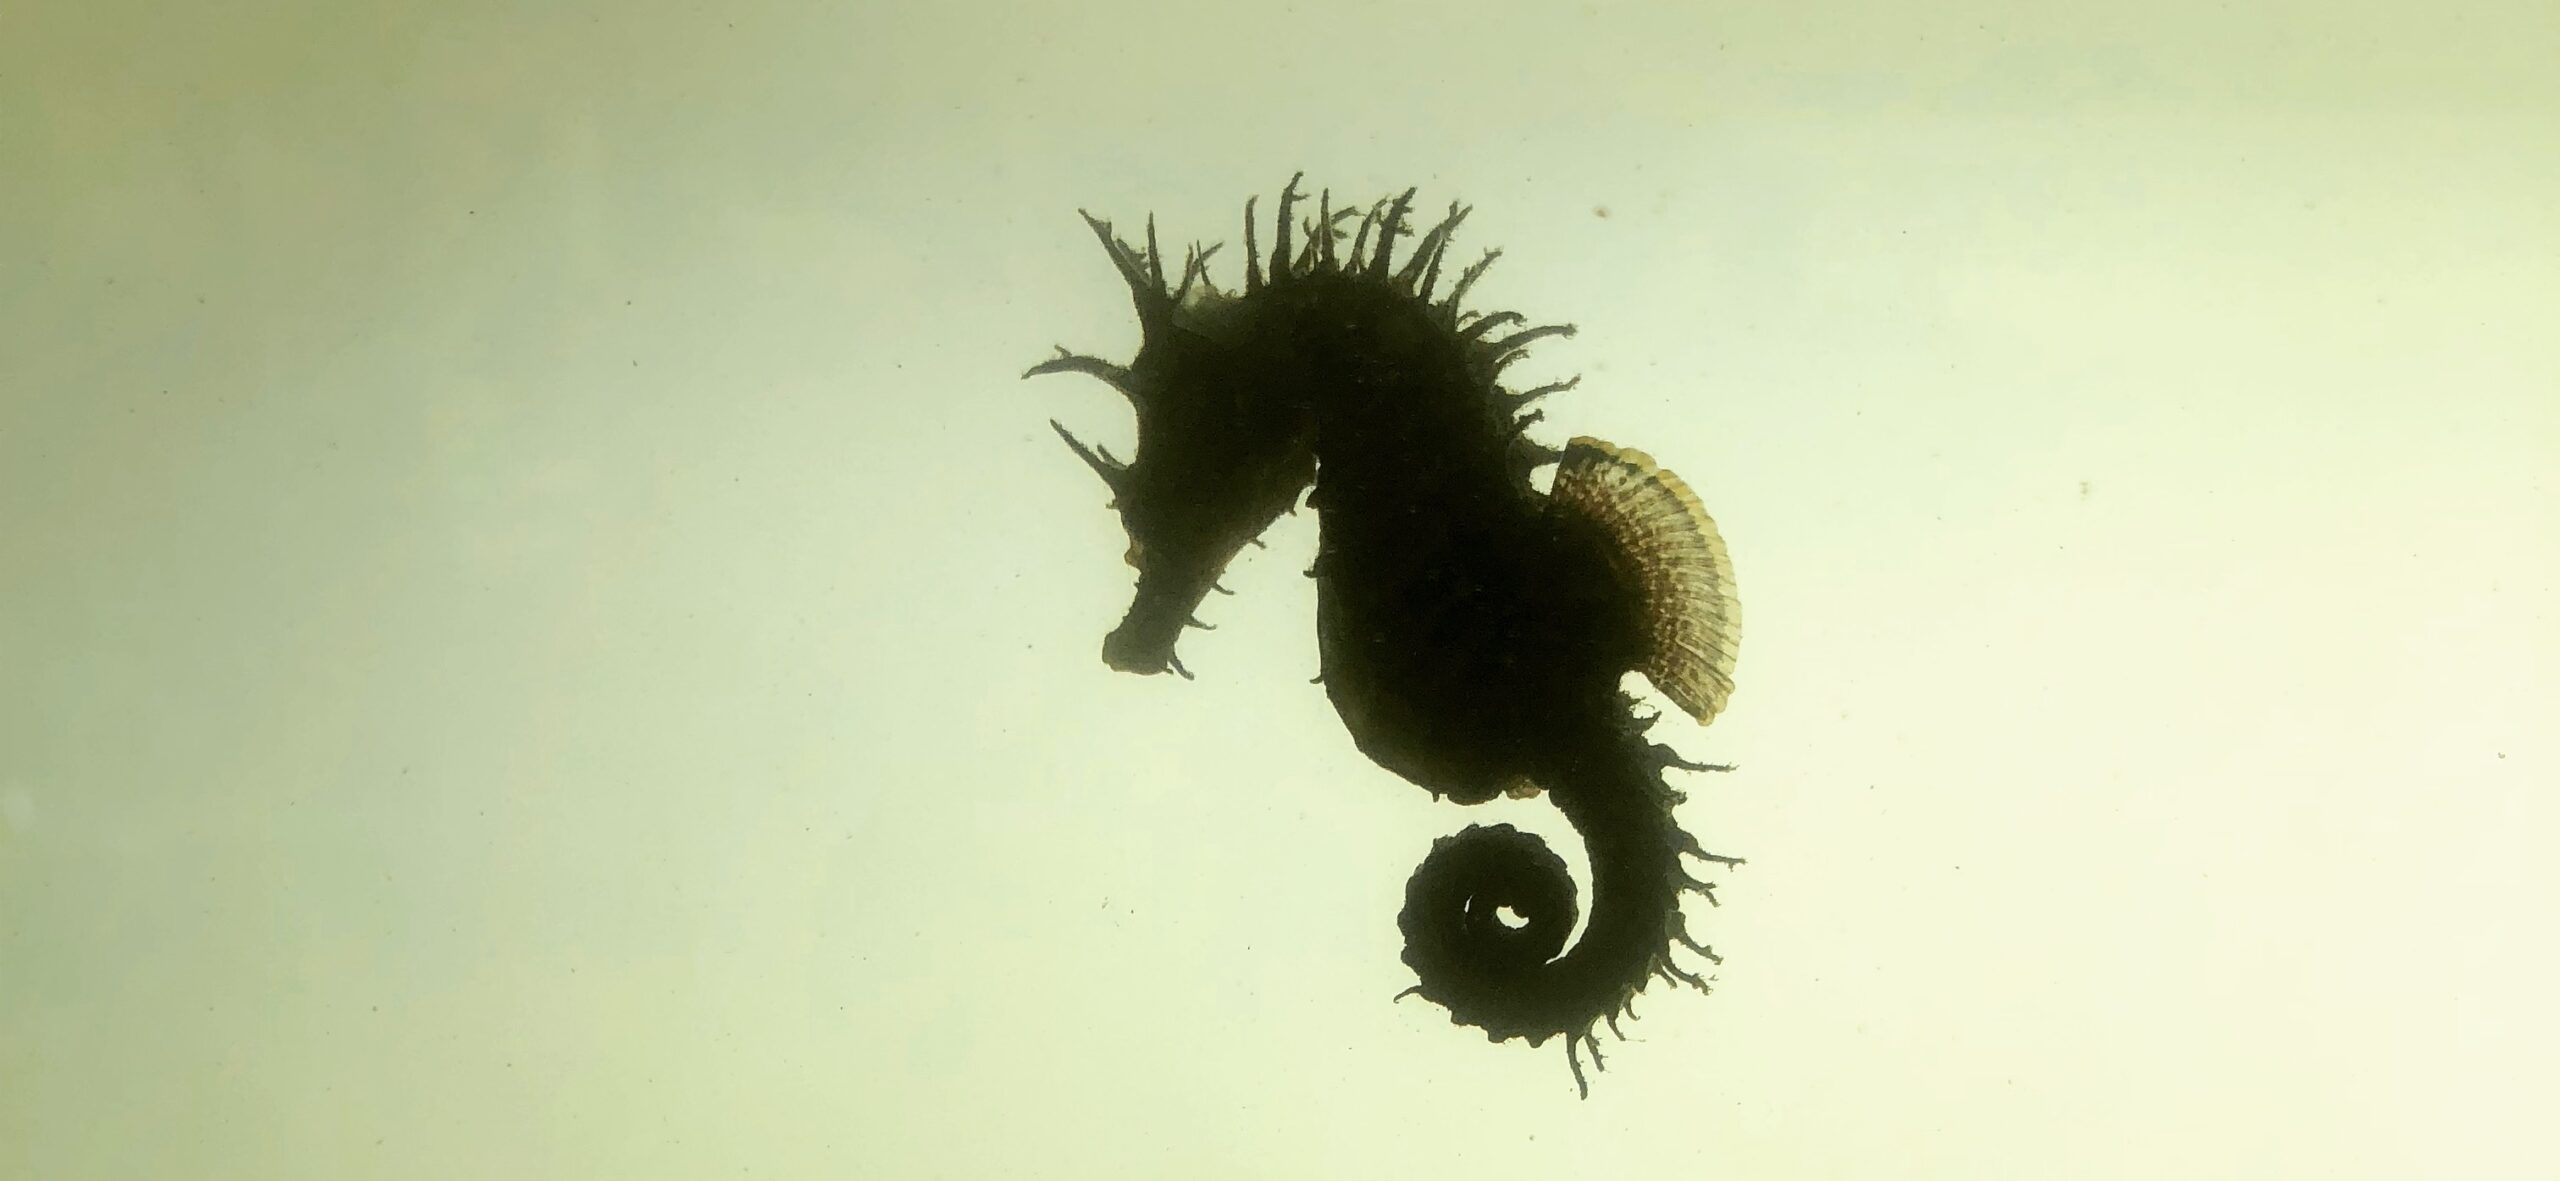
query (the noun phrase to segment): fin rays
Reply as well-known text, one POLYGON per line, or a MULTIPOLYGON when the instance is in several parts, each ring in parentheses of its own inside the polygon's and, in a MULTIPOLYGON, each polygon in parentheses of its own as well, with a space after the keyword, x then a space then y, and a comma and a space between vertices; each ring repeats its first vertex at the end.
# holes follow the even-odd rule
POLYGON ((1651 648, 1641 668, 1664 694, 1702 724, 1714 719, 1730 696, 1741 631, 1740 611, 1730 559, 1716 526, 1685 482, 1641 452, 1585 437, 1570 441, 1551 495, 1601 526, 1614 540, 1638 581, 1651 648))

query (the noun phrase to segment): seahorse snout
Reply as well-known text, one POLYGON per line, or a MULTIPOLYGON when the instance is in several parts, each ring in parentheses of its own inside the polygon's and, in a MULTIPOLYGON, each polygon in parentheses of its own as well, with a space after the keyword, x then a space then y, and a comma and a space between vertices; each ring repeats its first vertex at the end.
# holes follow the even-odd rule
POLYGON ((1131 626, 1125 624, 1108 633, 1103 644, 1103 660, 1113 671, 1150 675, 1165 671, 1170 663, 1170 653, 1165 646, 1149 637, 1139 636, 1131 626))

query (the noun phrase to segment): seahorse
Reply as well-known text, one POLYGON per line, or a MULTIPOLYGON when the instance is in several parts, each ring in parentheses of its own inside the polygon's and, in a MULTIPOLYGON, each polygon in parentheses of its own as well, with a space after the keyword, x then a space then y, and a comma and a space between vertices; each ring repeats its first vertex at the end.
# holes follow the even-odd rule
POLYGON ((1702 726, 1728 702, 1741 630, 1731 561, 1716 526, 1684 481, 1641 452, 1581 436, 1556 449, 1530 439, 1540 401, 1580 379, 1512 390, 1501 375, 1536 342, 1574 333, 1570 324, 1531 326, 1519 312, 1466 310, 1464 298, 1501 252, 1489 251, 1436 293, 1464 204, 1412 238, 1412 189, 1359 209, 1319 193, 1314 217, 1300 219, 1302 173, 1281 190, 1268 264, 1257 243, 1256 197, 1245 204, 1242 288, 1219 289, 1207 268, 1219 246, 1192 245, 1171 275, 1150 215, 1142 244, 1123 240, 1105 219, 1082 215, 1130 291, 1144 337, 1127 365, 1061 348, 1024 376, 1074 372, 1104 379, 1136 409, 1137 449, 1127 462, 1050 424, 1109 488, 1137 575, 1133 603, 1102 645, 1107 666, 1127 673, 1191 675, 1175 649, 1228 564, 1304 496, 1317 515, 1316 591, 1320 681, 1357 748, 1383 769, 1458 804, 1544 795, 1581 835, 1591 868, 1591 916, 1580 938, 1564 946, 1580 914, 1567 866, 1540 838, 1505 825, 1474 825, 1437 842, 1409 880, 1399 921, 1416 994, 1495 1041, 1562 1039, 1579 1095, 1590 1094, 1579 1049, 1605 1070, 1598 1039, 1654 980, 1707 990, 1699 962, 1723 961, 1685 925, 1683 896, 1716 897, 1691 864, 1741 865, 1707 850, 1677 823, 1666 770, 1717 771, 1646 737, 1656 721, 1621 684, 1633 670, 1702 726), (1556 471, 1543 492, 1532 477, 1546 466, 1556 471))

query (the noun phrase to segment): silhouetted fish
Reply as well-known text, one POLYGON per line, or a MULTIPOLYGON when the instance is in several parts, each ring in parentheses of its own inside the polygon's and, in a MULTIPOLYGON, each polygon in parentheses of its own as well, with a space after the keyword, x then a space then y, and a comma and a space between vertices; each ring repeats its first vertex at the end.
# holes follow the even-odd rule
POLYGON ((1592 867, 1591 922, 1569 949, 1578 903, 1566 866, 1540 839, 1505 825, 1474 826, 1438 842, 1410 880, 1400 921, 1418 993, 1496 1040, 1563 1037, 1578 1086, 1584 1083, 1577 1049, 1620 1015, 1653 977, 1705 988, 1672 948, 1717 960, 1683 925, 1681 895, 1712 892, 1683 859, 1739 864, 1708 853, 1676 823, 1664 769, 1727 770, 1686 760, 1644 737, 1652 722, 1619 684, 1637 670, 1702 725, 1722 710, 1732 690, 1740 620, 1731 565, 1715 526, 1687 485, 1641 452, 1583 437, 1556 451, 1528 439, 1537 400, 1574 382, 1511 391, 1499 377, 1534 342, 1574 330, 1460 307, 1498 251, 1463 269, 1436 299, 1446 249, 1467 211, 1456 205, 1396 263, 1413 191, 1363 209, 1331 209, 1298 223, 1296 178, 1281 195, 1267 271, 1247 202, 1243 288, 1231 293, 1211 285, 1205 264, 1218 247, 1190 249, 1178 276, 1169 275, 1150 219, 1143 248, 1086 216, 1132 293, 1145 339, 1127 366, 1063 350, 1028 375, 1074 371, 1102 378, 1128 396, 1137 413, 1137 452, 1127 463, 1051 424, 1110 487, 1139 579, 1131 608, 1104 642, 1104 661, 1120 671, 1187 675, 1175 646, 1228 562, 1307 492, 1321 529, 1315 565, 1322 681, 1357 746, 1383 768, 1457 803, 1543 793, 1582 834, 1592 867), (1550 463, 1557 471, 1545 493, 1530 478, 1550 463))

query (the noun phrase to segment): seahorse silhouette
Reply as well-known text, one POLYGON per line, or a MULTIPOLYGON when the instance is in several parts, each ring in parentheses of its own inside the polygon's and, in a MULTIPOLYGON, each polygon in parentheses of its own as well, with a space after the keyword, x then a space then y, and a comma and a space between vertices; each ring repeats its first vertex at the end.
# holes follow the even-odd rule
POLYGON ((1103 378, 1136 407, 1137 451, 1128 463, 1050 423, 1111 489, 1138 576, 1134 602, 1102 647, 1112 669, 1188 676, 1175 644, 1228 563, 1306 491, 1319 520, 1317 579, 1321 680, 1357 747, 1384 768, 1451 801, 1547 794, 1583 837, 1591 866, 1591 920, 1572 948, 1563 946, 1579 915, 1565 863, 1538 838, 1504 825, 1477 825, 1438 841, 1410 879, 1400 922, 1417 993, 1496 1040, 1562 1037, 1580 1094, 1588 1094, 1577 1045, 1603 1066, 1596 1038, 1653 978, 1706 989, 1702 976, 1674 960, 1673 945, 1720 963, 1684 926, 1682 894, 1715 895, 1682 859, 1723 863, 1676 824, 1664 769, 1729 770, 1686 760, 1645 736, 1653 721, 1619 685, 1636 670, 1703 725, 1726 704, 1740 631, 1731 567, 1715 526, 1683 482, 1641 453, 1583 437, 1556 451, 1529 440, 1535 401, 1575 382, 1511 391, 1498 378, 1534 342, 1574 331, 1568 324, 1530 328, 1517 312, 1463 312, 1460 302, 1499 251, 1467 267, 1436 300, 1444 254, 1468 210, 1457 204, 1395 264, 1414 190, 1359 210, 1320 197, 1317 217, 1295 226, 1297 177, 1281 193, 1267 275, 1255 239, 1254 201, 1246 202, 1244 286, 1233 294, 1213 286, 1205 265, 1218 248, 1193 246, 1171 283, 1150 217, 1143 249, 1084 215, 1132 293, 1145 336, 1129 365, 1060 350, 1025 376, 1072 372, 1103 378), (1558 470, 1544 493, 1530 477, 1548 463, 1558 470))

